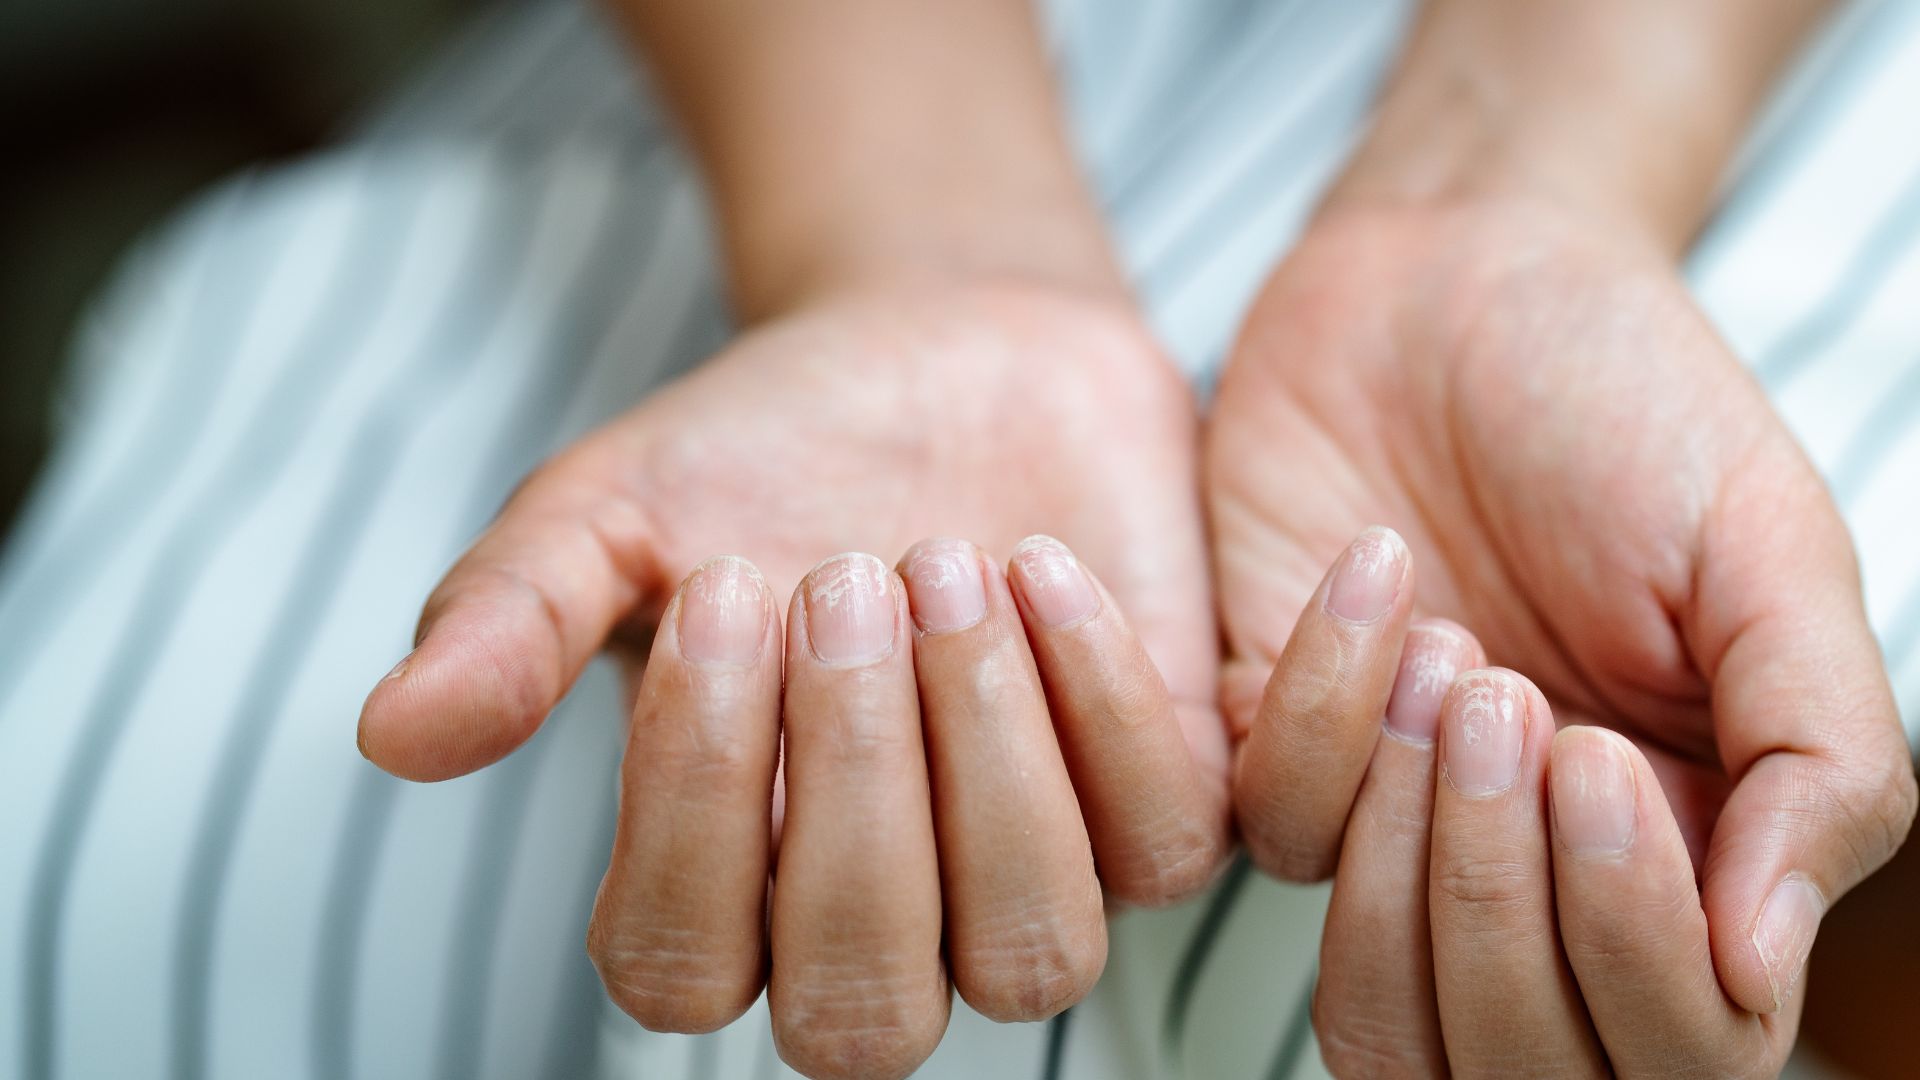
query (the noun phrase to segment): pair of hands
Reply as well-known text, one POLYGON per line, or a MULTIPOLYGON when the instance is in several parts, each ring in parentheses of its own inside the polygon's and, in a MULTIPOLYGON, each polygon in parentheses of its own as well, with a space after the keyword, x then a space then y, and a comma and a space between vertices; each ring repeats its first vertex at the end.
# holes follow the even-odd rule
POLYGON ((420 780, 456 775, 497 760, 529 735, 595 652, 608 645, 629 662, 638 699, 615 861, 596 913, 591 947, 616 999, 646 1023, 689 1029, 717 1026, 752 1001, 770 959, 774 1021, 784 1056, 817 1074, 906 1071, 930 1050, 946 1020, 946 969, 969 1002, 1002 1019, 1041 1016, 1085 992, 1105 950, 1090 868, 1116 897, 1154 903, 1197 890, 1226 853, 1229 806, 1257 863, 1294 880, 1335 875, 1315 1021, 1335 1068, 1636 1070, 1682 1062, 1734 1073, 1776 1069, 1792 1040, 1800 969, 1822 908, 1886 859, 1904 836, 1915 801, 1906 750, 1862 610, 1849 541, 1816 476, 1660 258, 1533 209, 1486 208, 1331 215, 1280 266, 1250 315, 1203 434, 1182 386, 1123 302, 1014 285, 827 299, 749 332, 721 356, 543 467, 429 601, 419 650, 368 699, 361 744, 378 764, 420 780), (971 558, 986 597, 981 620, 959 630, 917 630, 913 554, 903 582, 864 559, 825 564, 802 584, 782 636, 775 602, 825 553, 899 551, 936 534, 968 537, 983 551, 916 548, 944 576, 971 558), (1094 618, 1052 628, 1021 564, 1057 551, 1029 545, 1002 576, 998 561, 1036 530, 1060 537, 1093 577, 1094 618), (751 660, 688 662, 690 604, 752 595, 762 636, 751 660), (888 652, 860 665, 821 658, 814 596, 885 608, 888 652), (777 843, 769 822, 783 711, 787 813, 768 925, 762 917, 777 843), (672 585, 716 550, 749 554, 767 583, 734 562, 706 564, 677 595, 672 585), (1316 584, 1334 564, 1364 564, 1363 588, 1316 584), (1484 653, 1532 676, 1476 672, 1484 653))

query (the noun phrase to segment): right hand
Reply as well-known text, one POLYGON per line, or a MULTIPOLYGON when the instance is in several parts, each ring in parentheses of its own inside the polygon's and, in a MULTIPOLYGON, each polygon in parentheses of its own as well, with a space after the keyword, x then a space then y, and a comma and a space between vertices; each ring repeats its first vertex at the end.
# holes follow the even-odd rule
MULTIPOLYGON (((772 321, 539 469, 428 599, 415 652, 371 692, 360 721, 361 748, 373 762, 406 779, 439 780, 482 768, 520 746, 603 646, 622 658, 638 702, 618 839, 590 945, 614 1000, 647 1027, 688 1032, 718 1029, 754 1002, 766 971, 763 897, 776 843, 769 805, 776 752, 780 598, 822 554, 846 550, 899 552, 924 535, 963 536, 1001 554, 1035 531, 1059 536, 1105 583, 1099 612, 1125 612, 1139 640, 1104 689, 1101 735, 1075 748, 1075 699, 1045 682, 1062 746, 1037 749, 1033 678, 1017 661, 1026 647, 990 602, 998 679, 949 679, 968 694, 1008 693, 1000 745, 976 747, 1010 769, 1068 775, 1082 815, 1101 887, 1122 901, 1159 905, 1196 892, 1212 879, 1229 848, 1225 732, 1214 704, 1218 658, 1195 485, 1195 419, 1189 394, 1122 300, 1038 288, 1001 286, 834 297, 772 321), (724 710, 676 712, 697 666, 661 655, 692 640, 671 587, 713 551, 741 552, 764 570, 765 582, 708 563, 695 589, 762 596, 763 649, 727 677, 743 698, 724 710), (652 670, 639 656, 657 629, 652 670)), ((867 717, 881 731, 915 707, 907 648, 857 669, 803 650, 808 604, 790 611, 785 719, 791 802, 772 914, 772 1011, 777 1041, 786 1060, 813 1075, 908 1071, 933 1050, 947 1018, 943 931, 960 993, 989 1016, 1029 1020, 1064 1006, 1090 982, 1080 945, 1056 933, 1094 911, 1064 832, 984 832, 1002 842, 984 849, 1061 887, 967 902, 944 860, 936 881, 911 781, 809 803, 809 792, 838 790, 834 763, 910 756, 904 723, 887 738, 842 740, 855 714, 818 708, 844 682, 888 704, 867 717)), ((931 692, 922 669, 934 805, 945 806, 940 719, 981 705, 931 692)), ((991 818, 1064 797, 1056 781, 1031 794, 1002 780, 982 808, 991 818)), ((875 577, 844 561, 816 569, 804 594, 820 602, 875 577)))
MULTIPOLYGON (((1483 846, 1450 846, 1446 798, 1433 804, 1434 937, 1405 904, 1329 927, 1326 972, 1320 991, 1321 1047, 1365 1050, 1350 1065, 1448 1062, 1454 1072, 1498 1071, 1519 1052, 1541 1060, 1588 1060, 1597 1038, 1622 1073, 1693 1066, 1720 1075, 1786 1059, 1806 956, 1825 908, 1897 850, 1915 813, 1915 778, 1882 661, 1866 620, 1851 541, 1822 483, 1756 385, 1702 316, 1666 256, 1645 240, 1552 204, 1510 201, 1424 207, 1347 207, 1323 216, 1268 282, 1224 376, 1209 424, 1209 489, 1228 643, 1228 708, 1244 738, 1235 776, 1237 818, 1255 862, 1285 878, 1334 878, 1337 910, 1357 829, 1372 832, 1388 856, 1348 895, 1389 898, 1419 883, 1427 832, 1417 803, 1395 803, 1377 818, 1356 802, 1365 786, 1421 799, 1434 769, 1377 733, 1399 643, 1410 550, 1420 558, 1420 612, 1456 618, 1546 694, 1536 715, 1614 729, 1652 766, 1635 882, 1662 904, 1630 904, 1624 876, 1589 894, 1620 901, 1567 915, 1565 900, 1580 891, 1556 852, 1548 885, 1544 828, 1511 832, 1532 861, 1518 868, 1483 846), (1326 678, 1274 676, 1276 645, 1305 598, 1364 621, 1347 635, 1377 647, 1365 706, 1328 710, 1315 697, 1326 678), (1392 522, 1407 538, 1349 563, 1364 572, 1316 590, 1313 578, 1336 542, 1369 521, 1392 522), (1476 909, 1506 933, 1441 937, 1445 910, 1476 909), (1559 961, 1546 943, 1557 925, 1576 981, 1529 978, 1559 961)), ((1545 821, 1540 800, 1518 788, 1507 806, 1545 821)), ((1544 765, 1548 740, 1527 743, 1529 768, 1544 765)), ((1496 740, 1469 728, 1484 753, 1496 740)))

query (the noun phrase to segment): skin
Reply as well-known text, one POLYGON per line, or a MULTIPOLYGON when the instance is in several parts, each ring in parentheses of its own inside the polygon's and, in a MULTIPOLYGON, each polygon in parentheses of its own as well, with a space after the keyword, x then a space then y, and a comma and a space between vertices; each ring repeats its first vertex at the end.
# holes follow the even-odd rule
MULTIPOLYGON (((1759 93, 1814 5, 1777 3, 1770 21, 1729 5, 1534 5, 1452 0, 1428 7, 1370 137, 1300 243, 1269 280, 1244 326, 1207 430, 1206 485, 1228 652, 1221 696, 1241 743, 1235 802, 1254 859, 1283 878, 1336 878, 1314 1018, 1327 1061, 1338 1074, 1776 1073, 1794 1041, 1805 948, 1825 907, 1886 860, 1905 838, 1916 802, 1907 748, 1864 614, 1852 546, 1822 484, 1756 386, 1692 303, 1674 267, 1759 93), (1470 626, 1484 654, 1527 673, 1468 672, 1469 688, 1515 683, 1527 702, 1518 779, 1498 793, 1462 792, 1448 766, 1485 740, 1462 741, 1462 686, 1445 699, 1431 742, 1377 736, 1371 708, 1339 711, 1353 726, 1328 732, 1329 710, 1288 710, 1287 613, 1311 602, 1320 565, 1367 522, 1394 525, 1422 570, 1416 612, 1470 626), (1373 738, 1373 757, 1348 748, 1326 763, 1325 787, 1360 793, 1350 806, 1299 790, 1280 768, 1245 768, 1262 745, 1356 746, 1373 738), (1566 839, 1559 798, 1593 816, 1630 814, 1639 825, 1630 846, 1595 856, 1566 839), (1691 50, 1688 65, 1637 64, 1634 44, 1658 40, 1691 50), (1633 784, 1603 790, 1595 760, 1629 762, 1633 784), (1425 908, 1381 903, 1425 883, 1425 908), (1788 932, 1762 917, 1777 894, 1788 932)), ((1364 684, 1372 706, 1387 703, 1378 679, 1364 684)))
MULTIPOLYGON (((1205 887, 1229 851, 1224 731, 1210 697, 1216 670, 1191 470, 1193 420, 1157 355, 1140 351, 1140 385, 1114 378, 1141 339, 1116 318, 1023 295, 982 294, 972 303, 950 289, 937 304, 851 302, 772 323, 536 473, 428 601, 418 650, 370 695, 360 723, 363 750, 396 775, 432 781, 486 766, 526 739, 596 651, 611 646, 636 687, 635 735, 714 733, 702 749, 630 752, 620 841, 590 945, 616 1002, 657 1030, 712 1030, 745 1010, 760 989, 755 936, 738 937, 768 871, 772 741, 780 729, 778 647, 769 646, 757 677, 718 684, 681 675, 685 691, 754 700, 754 711, 718 712, 726 702, 668 708, 653 680, 676 636, 654 632, 651 663, 638 650, 675 603, 669 582, 717 548, 749 551, 782 602, 820 552, 851 545, 903 553, 919 533, 971 531, 1004 556, 1033 522, 1046 522, 1104 582, 1101 615, 1072 631, 1046 631, 1031 660, 1043 673, 1054 656, 1117 654, 1117 661, 1056 682, 1014 684, 1016 605, 997 576, 994 626, 933 647, 919 682, 909 646, 891 662, 890 722, 921 732, 902 704, 924 701, 931 755, 858 759, 809 771, 807 729, 871 688, 859 683, 803 680, 806 655, 786 646, 787 835, 780 839, 778 882, 827 881, 916 931, 933 971, 868 984, 914 1002, 895 1051, 847 1050, 840 1037, 872 1019, 809 1009, 808 973, 832 970, 781 944, 783 929, 845 925, 825 898, 791 906, 773 895, 773 1007, 783 1057, 812 1076, 901 1075, 933 1048, 946 1014, 921 1000, 938 984, 942 877, 956 890, 982 859, 958 841, 935 870, 928 824, 917 890, 895 880, 867 891, 831 868, 803 876, 791 848, 835 829, 800 809, 811 799, 856 813, 865 797, 902 814, 927 812, 863 791, 850 769, 878 784, 912 763, 943 797, 966 784, 942 776, 984 773, 983 795, 1002 788, 1006 747, 962 740, 969 713, 1035 738, 1120 720, 1140 741, 1123 774, 1152 781, 1133 793, 1151 829, 1114 810, 1099 780, 1052 791, 1059 829, 1090 834, 1106 890, 1128 902, 1163 905, 1205 887), (671 892, 674 907, 735 914, 728 933, 689 927, 701 942, 725 941, 727 980, 706 999, 692 993, 708 952, 671 940, 631 940, 610 928, 648 925, 649 890, 671 892), (722 825, 682 814, 684 790, 708 773, 707 753, 741 769, 699 802, 740 795, 722 825), (653 841, 633 819, 662 807, 685 833, 653 841), (1095 394, 1076 372, 1096 364, 1107 376, 1095 394), (676 883, 643 884, 670 866, 676 883), (621 853, 652 848, 632 869, 621 853), (1129 714, 1081 701, 1130 704, 1129 714)), ((1104 961, 1104 930, 1084 853, 1037 892, 948 902, 946 920, 960 992, 991 1017, 1036 1020, 1079 999, 1104 961), (1008 908, 1042 903, 1024 925, 1008 908)), ((1005 819, 943 821, 942 831, 989 851, 1004 838, 1005 819)), ((1098 747, 1065 755, 1068 766, 1115 752, 1098 747)), ((1052 832, 1047 851, 1066 852, 1067 839, 1052 832)))
POLYGON ((483 767, 519 746, 603 646, 625 660, 636 699, 618 837, 588 945, 615 1001, 650 1028, 707 1031, 737 1016, 767 984, 780 1054, 808 1076, 904 1076, 931 1052, 946 1024, 949 985, 995 1019, 1039 1019, 1083 996, 1105 960, 1099 894, 1166 903, 1205 886, 1227 851, 1229 801, 1255 860, 1282 877, 1336 879, 1314 1021, 1336 1072, 1768 1072, 1785 1056, 1798 1012, 1798 943, 1757 935, 1760 909, 1782 880, 1829 904, 1904 838, 1915 797, 1843 526, 1777 418, 1686 297, 1672 267, 1761 88, 1818 6, 1791 0, 1687 5, 1434 0, 1368 141, 1250 315, 1202 441, 1188 397, 1135 318, 1063 141, 1031 15, 1016 3, 782 6, 687 2, 621 7, 695 148, 719 212, 734 302, 751 326, 725 353, 541 468, 427 602, 418 650, 369 696, 359 734, 367 756, 399 775, 431 781, 483 767), (847 550, 906 554, 880 581, 887 647, 855 664, 836 659, 815 587, 848 574, 847 550), (689 596, 706 604, 728 549, 758 566, 726 577, 761 637, 750 656, 719 663, 687 653, 689 596), (911 599, 915 565, 960 535, 984 590, 979 619, 952 626, 911 599), (1059 535, 1090 578, 1089 602, 1061 620, 1022 535, 1059 535), (1518 702, 1513 782, 1486 791, 1482 702, 1499 689, 1518 702), (1632 843, 1594 855, 1562 827, 1630 812, 1632 843), (1204 495, 1229 663, 1219 668, 1201 522, 1204 495), (1645 41, 1688 42, 1690 64, 1643 64, 1645 41), (798 111, 840 121, 804 131, 780 120, 798 111))
POLYGON ((690 0, 620 8, 691 141, 719 213, 730 291, 747 328, 724 352, 538 469, 427 601, 416 652, 368 697, 359 732, 366 756, 399 776, 432 781, 483 768, 523 743, 599 650, 623 661, 635 701, 617 841, 587 941, 612 1000, 650 1029, 706 1032, 732 1021, 766 988, 780 1056, 808 1076, 905 1076, 934 1049, 947 1023, 950 985, 980 1012, 1000 1020, 1041 1020, 1082 998, 1105 965, 1104 898, 1160 906, 1203 889, 1230 851, 1226 734, 1215 703, 1218 658, 1196 486, 1198 427, 1191 398, 1134 313, 1066 144, 1032 13, 1018 2, 783 7, 690 0), (824 661, 811 592, 835 551, 901 559, 887 579, 900 620, 886 656, 854 665, 824 661), (923 538, 960 536, 987 598, 977 623, 924 630, 905 600, 923 538), (1094 610, 1064 626, 1038 624, 1021 539, 1043 529, 1090 579, 1094 610), (749 579, 767 637, 747 661, 700 659, 707 631, 684 617, 689 600, 740 594, 749 579), (755 574, 721 572, 707 557, 730 550, 751 559, 755 574), (793 110, 840 121, 800 137, 793 110), (894 165, 869 169, 876 144, 894 165))

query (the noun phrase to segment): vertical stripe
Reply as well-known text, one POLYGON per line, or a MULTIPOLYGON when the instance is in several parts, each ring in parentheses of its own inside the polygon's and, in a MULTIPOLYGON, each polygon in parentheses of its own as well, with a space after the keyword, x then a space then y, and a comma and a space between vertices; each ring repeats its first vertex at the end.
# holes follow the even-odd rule
MULTIPOLYGON (((577 311, 559 321, 562 338, 546 350, 557 359, 555 374, 515 417, 516 427, 480 473, 463 523, 483 521, 498 504, 501 485, 524 473, 541 451, 551 445, 594 366, 613 361, 614 329, 642 294, 629 267, 647 268, 671 202, 666 196, 671 173, 664 151, 655 151, 635 169, 619 169, 635 189, 655 193, 645 204, 619 197, 610 202, 607 217, 624 216, 624 222, 603 221, 590 261, 572 288, 580 298, 577 311), (622 304, 623 292, 633 298, 622 304)), ((441 1020, 439 1074, 452 1080, 466 1080, 480 1074, 480 1053, 493 983, 493 959, 512 868, 512 848, 518 841, 535 777, 552 741, 538 739, 494 770, 499 774, 483 794, 469 845, 470 854, 455 920, 455 941, 460 942, 441 1020)), ((669 349, 659 359, 673 358, 669 349)))
MULTIPOLYGON (((597 972, 584 955, 584 928, 574 949, 573 976, 556 995, 548 1027, 546 1050, 542 1058, 549 1075, 560 1079, 597 1075, 600 1044, 597 1025, 602 1011, 610 1007, 597 972)), ((577 913, 578 925, 585 928, 603 875, 603 860, 589 862, 569 909, 577 913)), ((591 829, 588 849, 600 853, 611 852, 616 824, 615 815, 609 812, 601 814, 591 829)), ((590 783, 607 794, 606 805, 611 807, 618 780, 618 760, 610 757, 599 774, 581 778, 582 783, 590 783)))
POLYGON ((309 1054, 313 1073, 324 1080, 343 1080, 351 1075, 350 1061, 354 1035, 351 990, 357 982, 361 941, 367 912, 364 904, 356 902, 371 889, 373 874, 388 833, 378 825, 390 816, 402 782, 369 765, 357 770, 347 803, 348 814, 330 862, 334 870, 326 877, 327 891, 316 935, 309 944, 318 956, 313 994, 314 1020, 310 1035, 309 1054))
MULTIPOLYGON (((202 391, 221 382, 218 377, 161 379, 117 460, 89 463, 86 439, 62 440, 4 541, 0 559, 0 626, 16 625, 11 613, 24 602, 30 611, 18 624, 40 628, 49 606, 20 600, 21 592, 48 588, 37 565, 53 555, 55 573, 75 542, 85 542, 107 517, 157 490, 147 465, 152 455, 177 453, 175 445, 202 431, 213 394, 202 391), (64 513, 65 523, 55 519, 57 505, 91 464, 103 477, 95 486, 102 493, 64 513), (136 473, 137 485, 125 478, 128 471, 136 473)), ((154 353, 155 367, 184 377, 196 374, 187 357, 214 367, 231 358, 234 349, 214 347, 186 348, 198 330, 235 329, 224 307, 211 319, 207 297, 230 295, 212 285, 225 256, 242 247, 230 234, 233 223, 258 196, 253 174, 243 173, 185 214, 187 220, 155 237, 142 236, 104 293, 91 300, 56 397, 64 398, 78 383, 98 382, 99 369, 125 350, 129 306, 170 306, 177 312, 154 353), (161 263, 175 277, 179 295, 166 303, 167 287, 156 282, 161 263), (105 326, 109 317, 120 325, 105 326)), ((26 665, 10 648, 0 658, 0 694, 26 665)), ((256 270, 229 284, 255 284, 263 275, 256 270)), ((95 390, 89 403, 97 410, 106 404, 95 390)))
MULTIPOLYGON (((1915 658, 1916 650, 1920 650, 1920 578, 1916 580, 1897 605, 1884 641, 1885 656, 1890 669, 1897 673, 1915 658)), ((1914 725, 1908 724, 1910 732, 1914 725)))
POLYGON ((1714 210, 1688 257, 1693 266, 1716 260, 1724 247, 1748 233, 1757 217, 1772 206, 1790 178, 1801 171, 1815 155, 1815 144, 1830 131, 1843 113, 1853 107, 1879 73, 1891 52, 1911 31, 1902 23, 1918 10, 1909 0, 1851 0, 1839 26, 1831 28, 1838 36, 1815 79, 1773 130, 1758 133, 1762 141, 1749 148, 1747 160, 1736 163, 1735 197, 1726 199, 1714 210))
POLYGON ((689 1061, 687 1073, 688 1080, 717 1080, 719 1043, 723 1035, 719 1032, 702 1035, 687 1036, 689 1044, 689 1061))
MULTIPOLYGON (((584 949, 575 947, 573 975, 554 1000, 543 1060, 554 1077, 583 1077, 594 1073, 599 1050, 598 1019, 608 1004, 598 973, 585 957, 584 949)), ((602 774, 582 778, 578 781, 606 793, 606 812, 600 815, 584 848, 595 855, 583 870, 568 910, 575 912, 582 939, 613 844, 619 773, 617 756, 609 756, 602 774)), ((690 307, 681 317, 681 327, 668 335, 667 370, 673 373, 687 369, 717 347, 729 328, 721 293, 716 287, 695 291, 690 307)))
POLYGON ((1274 111, 1286 113, 1286 122, 1273 131, 1262 150, 1208 200, 1211 212, 1189 223, 1141 275, 1141 292, 1164 296, 1174 285, 1198 275, 1250 207, 1264 205, 1264 195, 1295 170, 1301 160, 1341 145, 1376 92, 1372 81, 1362 78, 1362 60, 1397 23, 1390 17, 1395 9, 1384 6, 1355 23, 1347 37, 1326 51, 1317 67, 1295 87, 1296 95, 1274 111))
MULTIPOLYGON (((377 398, 373 411, 361 420, 349 444, 355 448, 338 488, 344 499, 360 484, 379 490, 391 473, 390 466, 420 426, 416 415, 426 402, 446 399, 437 384, 461 373, 460 366, 483 352, 522 290, 533 285, 529 255, 536 239, 537 211, 553 205, 564 158, 557 156, 542 165, 543 180, 532 190, 510 197, 502 191, 492 192, 498 204, 475 214, 470 230, 486 248, 452 263, 462 272, 433 320, 435 329, 418 344, 421 366, 402 369, 377 398)), ((308 541, 315 547, 349 549, 357 545, 370 518, 364 514, 349 514, 343 519, 331 521, 308 541)), ((351 1009, 340 1006, 346 1025, 334 1032, 316 1032, 316 1039, 336 1042, 342 1075, 351 1049, 351 1009)), ((334 943, 325 936, 337 914, 322 916, 321 956, 328 957, 334 943)), ((321 997, 315 1000, 315 1017, 330 1017, 335 1003, 321 997)), ((323 978, 338 970, 324 959, 319 969, 323 978)), ((382 807, 390 792, 370 799, 371 808, 382 807)), ((360 805, 349 810, 349 822, 362 815, 360 805)), ((363 772, 386 780, 368 766, 363 772)), ((357 785, 356 795, 365 794, 365 783, 357 785)), ((311 582, 319 575, 302 575, 311 582)))
POLYGON ((754 1080, 774 1080, 777 1070, 777 1060, 772 1039, 771 1024, 763 1025, 763 1028, 757 1050, 753 1074, 754 1080))
POLYGON ((10 695, 25 681, 24 675, 72 611, 75 592, 89 583, 120 545, 165 501, 184 466, 212 426, 207 420, 220 388, 236 363, 247 321, 235 314, 251 309, 269 269, 291 254, 288 235, 256 237, 232 226, 259 206, 259 193, 251 176, 234 183, 204 226, 202 243, 229 242, 225 258, 208 255, 209 263, 188 291, 179 339, 150 358, 167 373, 120 460, 110 466, 95 498, 72 514, 72 524, 47 540, 36 555, 23 554, 13 578, 17 589, 0 601, 0 626, 18 628, 0 651, 0 718, 5 716, 10 695))
POLYGON ((1309 968, 1295 1006, 1266 1074, 1267 1080, 1286 1080, 1297 1073, 1311 1039, 1312 1028, 1311 1007, 1317 983, 1317 968, 1309 968))
POLYGON ((1066 1053, 1073 1015, 1073 1008, 1069 1007, 1051 1019, 1047 1024, 1044 1054, 1040 1076, 1042 1080, 1061 1080, 1065 1075, 1066 1053))
POLYGON ((1805 317, 1792 326, 1755 363, 1755 372, 1772 394, 1777 392, 1830 349, 1869 305, 1901 259, 1912 252, 1920 235, 1920 175, 1915 176, 1883 216, 1877 219, 1846 264, 1805 317))
POLYGON ((1185 1038, 1195 990, 1229 917, 1243 896, 1253 871, 1252 864, 1244 853, 1238 853, 1211 895, 1174 972, 1162 1019, 1162 1058, 1173 1075, 1185 1073, 1185 1038))
MULTIPOLYGON (((212 952, 234 844, 252 795, 261 760, 285 710, 285 698, 339 587, 393 472, 390 465, 423 426, 422 413, 448 400, 443 384, 455 365, 484 352, 484 328, 507 307, 500 296, 476 303, 448 303, 443 322, 422 347, 429 363, 399 372, 377 397, 347 446, 349 452, 318 522, 293 564, 303 568, 291 591, 283 598, 263 648, 246 677, 196 829, 180 931, 176 936, 173 1075, 179 1080, 203 1075, 213 1019, 210 1013, 212 952)), ((475 254, 467 265, 498 280, 531 243, 529 215, 511 215, 512 227, 500 227, 483 216, 475 229, 497 250, 475 254)))
POLYGON ((140 588, 55 790, 51 823, 40 839, 29 903, 25 999, 27 1003, 26 1038, 30 1076, 54 1076, 61 975, 58 964, 72 875, 115 748, 174 621, 223 535, 241 519, 244 510, 270 489, 345 367, 332 359, 358 349, 376 322, 391 265, 380 259, 394 235, 408 231, 413 190, 405 189, 373 204, 378 213, 360 217, 317 309, 334 314, 302 326, 282 378, 256 410, 241 442, 250 452, 232 456, 159 546, 159 554, 140 588))
MULTIPOLYGON (((1131 204, 1145 191, 1155 186, 1157 168, 1172 158, 1182 139, 1195 128, 1218 119, 1263 67, 1270 65, 1281 40, 1309 5, 1302 0, 1276 0, 1265 14, 1266 25, 1247 29, 1250 36, 1223 43, 1210 34, 1205 44, 1229 56, 1222 64, 1216 55, 1194 58, 1209 61, 1202 69, 1211 72, 1204 85, 1194 91, 1172 95, 1164 107, 1143 117, 1137 125, 1138 134, 1127 142, 1131 151, 1110 170, 1112 181, 1101 186, 1109 193, 1107 203, 1115 208, 1131 204)), ((1245 107, 1254 103, 1240 102, 1244 115, 1261 111, 1245 107)))
MULTIPOLYGON (((353 1035, 352 1004, 376 866, 386 841, 400 783, 367 767, 355 782, 353 807, 334 850, 326 908, 319 936, 312 1055, 316 1071, 323 1076, 343 1076, 348 1073, 353 1035)), ((509 484, 518 470, 509 464, 483 471, 472 502, 472 522, 463 523, 461 537, 469 536, 497 505, 500 486, 509 484)), ((462 1054, 457 1027, 466 1021, 448 1017, 443 1019, 441 1054, 462 1054)), ((519 796, 498 787, 511 779, 503 774, 486 798, 507 800, 509 807, 519 796)), ((506 763, 508 773, 525 768, 530 781, 538 755, 524 763, 506 763)), ((498 917, 484 910, 470 917, 489 923, 498 917)), ((483 1009, 487 987, 471 987, 483 1009)), ((483 969, 492 963, 489 955, 480 962, 483 969)), ((448 545, 456 549, 463 541, 455 540, 448 545)))
MULTIPOLYGON (((564 991, 556 997, 548 1035, 549 1051, 547 1056, 556 1076, 583 1076, 590 1072, 598 1048, 597 1019, 607 1003, 598 973, 588 961, 582 947, 574 952, 574 975, 564 991)), ((729 327, 719 289, 712 288, 696 292, 679 328, 669 334, 667 371, 687 370, 712 350, 729 327)), ((568 910, 575 912, 582 939, 612 847, 616 821, 619 772, 617 756, 609 756, 604 774, 586 779, 606 794, 605 809, 586 848, 594 857, 588 861, 568 910)))
POLYGON ((1850 512, 1874 475, 1900 443, 1920 426, 1920 359, 1916 359, 1898 381, 1880 396, 1878 402, 1856 429, 1832 469, 1829 480, 1835 500, 1850 512))

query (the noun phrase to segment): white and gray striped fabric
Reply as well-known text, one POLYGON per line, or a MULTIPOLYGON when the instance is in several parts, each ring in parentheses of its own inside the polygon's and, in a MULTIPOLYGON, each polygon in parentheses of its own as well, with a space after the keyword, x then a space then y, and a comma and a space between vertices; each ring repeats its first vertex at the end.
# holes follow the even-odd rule
MULTIPOLYGON (((778 1076, 762 1010, 707 1038, 651 1036, 607 1006, 581 948, 582 928, 608 848, 621 720, 611 673, 596 668, 528 748, 485 774, 425 788, 387 779, 356 755, 350 732, 362 693, 405 648, 419 600, 531 464, 714 349, 728 333, 699 192, 600 18, 568 0, 505 7, 482 19, 426 76, 335 153, 224 183, 137 250, 80 331, 60 447, 0 564, 0 1073, 28 1078, 778 1076)), ((1920 709, 1920 226, 1920 0, 1888 0, 1846 8, 1780 95, 1690 268, 1699 293, 1831 480, 1860 542, 1871 609, 1911 728, 1920 709)), ((1155 326, 1197 384, 1209 382, 1248 299, 1351 144, 1410 12, 1410 2, 1067 0, 1047 9, 1076 134, 1155 326)), ((1109 972, 1091 1000, 1051 1024, 999 1028, 961 1010, 925 1076, 1257 1078, 1319 1072, 1304 1012, 1325 891, 1282 887, 1236 869, 1207 902, 1117 920, 1109 972)))

